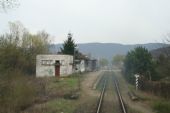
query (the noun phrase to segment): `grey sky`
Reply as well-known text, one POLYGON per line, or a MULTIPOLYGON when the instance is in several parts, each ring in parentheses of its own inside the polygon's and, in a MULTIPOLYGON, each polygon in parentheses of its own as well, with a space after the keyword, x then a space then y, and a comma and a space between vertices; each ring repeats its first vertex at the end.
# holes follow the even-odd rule
POLYGON ((55 37, 54 40, 55 43, 62 43, 66 38, 68 32, 71 31, 76 42, 80 43, 91 42, 108 42, 130 44, 137 43, 160 42, 164 39, 164 35, 170 32, 170 0, 20 0, 20 7, 13 10, 8 11, 8 13, 0 13, 0 33, 7 31, 8 25, 8 21, 14 21, 18 20, 22 22, 26 28, 28 28, 31 32, 35 32, 43 29, 55 37))

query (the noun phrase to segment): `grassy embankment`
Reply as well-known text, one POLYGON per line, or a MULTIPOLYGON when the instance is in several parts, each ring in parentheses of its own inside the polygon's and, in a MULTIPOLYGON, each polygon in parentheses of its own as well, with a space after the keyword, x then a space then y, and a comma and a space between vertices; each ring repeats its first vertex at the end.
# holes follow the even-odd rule
POLYGON ((37 113, 69 113, 73 113, 76 108, 76 99, 79 93, 79 83, 78 83, 79 81, 77 76, 72 75, 72 77, 69 77, 57 79, 53 77, 54 78, 49 78, 47 79, 46 90, 47 95, 46 93, 48 99, 44 102, 39 104, 34 105, 31 109, 32 109, 30 113, 33 111, 37 113))
POLYGON ((79 93, 79 80, 77 76, 73 75, 69 77, 59 79, 54 77, 46 78, 39 78, 24 76, 20 73, 16 73, 14 77, 12 73, 11 73, 6 76, 0 78, 0 106, 0 113, 61 113, 59 112, 68 113, 73 113, 74 110, 76 106, 76 99, 79 93))
POLYGON ((128 84, 128 87, 130 91, 135 92, 135 94, 139 97, 139 101, 140 101, 145 104, 146 104, 151 107, 154 111, 156 113, 170 113, 170 100, 168 99, 164 99, 166 98, 156 96, 153 94, 148 93, 143 91, 138 90, 137 92, 134 85, 128 84))

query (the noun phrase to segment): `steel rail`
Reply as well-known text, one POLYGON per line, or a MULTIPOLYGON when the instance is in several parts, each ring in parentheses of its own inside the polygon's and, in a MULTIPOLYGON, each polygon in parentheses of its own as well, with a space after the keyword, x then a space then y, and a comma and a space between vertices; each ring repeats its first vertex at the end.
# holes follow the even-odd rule
POLYGON ((114 81, 116 88, 117 92, 120 102, 123 113, 127 113, 127 111, 124 103, 121 95, 120 92, 117 81, 115 79, 114 81))
POLYGON ((106 85, 106 81, 105 79, 104 83, 101 94, 99 99, 99 103, 98 104, 96 113, 100 113, 101 108, 102 104, 105 91, 106 85))

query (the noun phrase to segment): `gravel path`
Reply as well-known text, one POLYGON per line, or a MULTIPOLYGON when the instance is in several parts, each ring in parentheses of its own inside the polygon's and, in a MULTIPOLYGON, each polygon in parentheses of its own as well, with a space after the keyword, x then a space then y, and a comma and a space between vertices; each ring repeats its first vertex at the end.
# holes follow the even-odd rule
POLYGON ((77 102, 78 106, 75 112, 76 113, 94 113, 94 111, 96 107, 96 101, 100 94, 97 90, 94 90, 93 87, 99 76, 104 72, 101 71, 97 71, 99 72, 91 72, 87 74, 84 75, 84 78, 82 82, 81 83, 81 95, 78 100, 77 102))

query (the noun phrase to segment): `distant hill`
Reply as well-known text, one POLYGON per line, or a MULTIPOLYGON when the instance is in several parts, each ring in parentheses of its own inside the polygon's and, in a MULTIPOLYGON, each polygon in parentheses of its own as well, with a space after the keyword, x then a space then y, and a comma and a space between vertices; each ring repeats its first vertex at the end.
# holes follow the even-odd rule
POLYGON ((167 56, 169 56, 170 54, 170 46, 166 47, 164 47, 156 49, 150 51, 152 55, 154 58, 158 58, 161 54, 167 56))
MULTIPOLYGON (((80 51, 85 54, 90 55, 93 57, 98 58, 106 58, 110 60, 111 60, 113 56, 117 54, 126 55, 127 52, 133 49, 138 46, 141 46, 146 48, 150 51, 154 49, 157 49, 162 47, 166 47, 168 45, 161 43, 154 43, 142 44, 126 45, 115 43, 85 43, 83 44, 77 44, 79 49, 79 51, 80 51)), ((56 45, 51 45, 50 50, 53 53, 55 53, 59 51, 61 46, 63 45, 59 44, 54 44, 56 45)))

